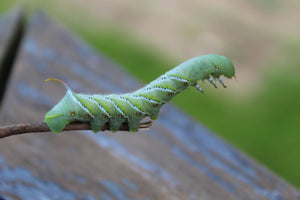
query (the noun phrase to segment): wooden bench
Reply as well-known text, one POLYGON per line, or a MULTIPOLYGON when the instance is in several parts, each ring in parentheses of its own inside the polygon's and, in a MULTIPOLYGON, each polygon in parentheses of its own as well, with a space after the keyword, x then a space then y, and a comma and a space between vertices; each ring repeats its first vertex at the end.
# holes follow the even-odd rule
MULTIPOLYGON (((94 134, 90 131, 67 132, 60 134, 47 133, 29 134, 0 139, 0 199, 123 199, 169 199, 214 200, 219 199, 242 200, 267 200, 300 199, 299 191, 250 158, 228 144, 173 105, 168 104, 162 108, 159 118, 149 130, 136 133, 119 132, 115 134, 108 132, 94 134)), ((8 73, 12 68, 8 83, 6 76, 0 76, 1 85, 6 88, 0 108, 0 126, 14 123, 33 122, 41 122, 46 112, 62 98, 65 93, 64 87, 53 82, 45 83, 46 78, 54 77, 64 80, 77 92, 117 93, 133 91, 142 85, 114 63, 72 34, 61 25, 41 12, 34 13, 25 24, 26 32, 22 32, 23 13, 20 8, 2 16, 0 23, 0 71, 8 73)))

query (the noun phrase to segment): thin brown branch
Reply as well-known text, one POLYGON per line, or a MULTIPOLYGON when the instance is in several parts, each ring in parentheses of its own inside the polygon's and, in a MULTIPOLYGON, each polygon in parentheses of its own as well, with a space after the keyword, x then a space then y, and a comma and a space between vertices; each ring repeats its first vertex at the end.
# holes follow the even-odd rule
MULTIPOLYGON (((19 124, 17 124, 0 127, 0 138, 2 138, 14 135, 24 134, 29 133, 46 132, 50 132, 50 130, 46 124, 47 123, 42 122, 40 123, 19 124)), ((83 123, 77 122, 79 123, 73 123, 69 124, 65 127, 63 131, 85 130, 91 130, 90 124, 88 123, 83 123)), ((143 122, 139 124, 139 129, 146 129, 150 127, 151 127, 152 123, 151 121, 146 121, 148 122, 143 122)), ((129 128, 127 124, 122 124, 119 129, 121 131, 129 131, 129 128)), ((107 123, 102 129, 102 131, 107 130, 109 130, 109 127, 107 123)))

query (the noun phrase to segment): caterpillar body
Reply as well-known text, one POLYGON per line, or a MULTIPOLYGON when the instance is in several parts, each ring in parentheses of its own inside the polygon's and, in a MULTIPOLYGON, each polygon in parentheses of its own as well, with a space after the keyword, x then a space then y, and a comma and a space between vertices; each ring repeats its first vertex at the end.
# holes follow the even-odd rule
POLYGON ((44 120, 52 132, 57 133, 61 132, 67 124, 77 121, 89 122, 93 131, 96 132, 100 131, 103 126, 108 122, 111 132, 117 131, 122 123, 127 123, 131 132, 137 131, 140 121, 147 116, 154 120, 157 119, 160 108, 174 97, 178 93, 190 86, 194 86, 203 93, 203 89, 196 83, 200 80, 207 80, 216 87, 213 78, 218 79, 223 86, 226 87, 220 77, 222 75, 228 78, 234 77, 235 72, 234 67, 231 61, 226 57, 213 54, 209 54, 196 57, 186 61, 162 75, 144 87, 131 93, 120 94, 98 95, 100 94, 91 95, 79 94, 72 91, 68 85, 62 81, 57 79, 47 79, 57 81, 64 84, 67 90, 65 97, 47 113, 44 120))

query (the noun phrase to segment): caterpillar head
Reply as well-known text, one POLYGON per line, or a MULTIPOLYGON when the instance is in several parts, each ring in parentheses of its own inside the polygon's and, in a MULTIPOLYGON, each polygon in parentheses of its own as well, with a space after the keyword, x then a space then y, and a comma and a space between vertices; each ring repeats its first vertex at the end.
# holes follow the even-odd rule
MULTIPOLYGON (((221 56, 213 54, 208 57, 211 64, 208 71, 206 72, 208 73, 203 79, 209 80, 208 81, 212 84, 213 84, 216 89, 217 87, 214 81, 213 82, 213 78, 218 80, 222 85, 225 89, 226 87, 226 86, 220 76, 222 75, 228 78, 233 78, 231 77, 235 76, 235 71, 234 67, 232 63, 229 59, 224 56, 221 56)), ((203 91, 198 84, 197 86, 195 87, 203 93, 203 91)))
POLYGON ((188 71, 187 76, 188 77, 189 77, 191 81, 198 90, 203 93, 203 92, 202 88, 196 83, 200 80, 207 80, 216 87, 217 87, 213 79, 218 79, 218 81, 224 86, 222 87, 226 87, 222 79, 221 80, 221 76, 224 76, 228 78, 231 78, 235 76, 235 71, 234 67, 232 63, 229 59, 224 56, 222 56, 214 54, 210 54, 208 55, 201 56, 191 59, 183 64, 184 68, 186 68, 181 71, 188 71))
POLYGON ((224 56, 215 55, 211 55, 216 58, 212 60, 213 64, 214 64, 214 68, 215 68, 211 74, 214 78, 218 78, 222 75, 223 75, 228 78, 232 78, 235 74, 235 70, 234 67, 232 63, 229 59, 224 56))

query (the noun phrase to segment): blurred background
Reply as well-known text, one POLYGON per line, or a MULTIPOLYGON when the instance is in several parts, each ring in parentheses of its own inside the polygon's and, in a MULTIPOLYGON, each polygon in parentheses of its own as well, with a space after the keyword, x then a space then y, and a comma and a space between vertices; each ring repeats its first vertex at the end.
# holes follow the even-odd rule
MULTIPOLYGON (((22 5, 29 13, 36 9, 43 9, 62 24, 66 26, 96 49, 119 64, 145 84, 156 78, 163 73, 189 58, 203 54, 214 53, 224 55, 232 60, 236 68, 236 79, 224 80, 228 89, 215 89, 207 83, 201 85, 206 93, 204 96, 192 88, 178 95, 172 102, 230 143, 237 147, 300 189, 300 55, 300 1, 292 0, 288 1, 280 0, 231 0, 189 1, 179 0, 175 1, 145 0, 55 0, 49 1, 27 0, 0 0, 0 12, 4 13, 17 5, 22 5)), ((95 93, 97 91, 86 91, 95 93)))

